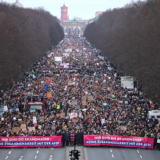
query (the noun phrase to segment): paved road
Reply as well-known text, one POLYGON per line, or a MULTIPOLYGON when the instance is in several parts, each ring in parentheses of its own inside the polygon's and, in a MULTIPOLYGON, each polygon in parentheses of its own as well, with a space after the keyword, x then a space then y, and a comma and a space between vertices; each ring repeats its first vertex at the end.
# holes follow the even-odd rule
POLYGON ((65 148, 39 148, 41 149, 35 148, 29 148, 25 149, 0 149, 0 160, 65 160, 65 148))
MULTIPOLYGON (((85 147, 85 152, 87 156, 85 156, 84 160, 144 160, 160 160, 160 151, 155 150, 143 149, 139 149, 119 148, 97 148, 85 147)), ((69 158, 67 155, 70 153, 66 153, 66 148, 29 148, 25 149, 21 148, 23 149, 0 149, 0 160, 68 160, 69 158)), ((77 149, 81 150, 81 159, 83 159, 84 155, 82 149, 78 148, 77 149)), ((68 147, 68 150, 70 150, 74 148, 68 147)))
POLYGON ((160 160, 160 151, 155 150, 143 149, 138 149, 120 148, 95 148, 85 147, 86 153, 88 158, 85 160, 144 160, 160 160))

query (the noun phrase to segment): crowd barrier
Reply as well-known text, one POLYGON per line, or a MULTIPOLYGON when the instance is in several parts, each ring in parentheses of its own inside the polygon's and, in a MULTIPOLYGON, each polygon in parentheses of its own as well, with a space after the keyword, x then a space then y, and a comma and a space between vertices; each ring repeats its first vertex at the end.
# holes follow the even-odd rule
POLYGON ((135 137, 129 136, 119 136, 103 135, 84 135, 84 146, 110 146, 125 147, 129 147, 146 148, 153 149, 154 145, 154 138, 135 137))
POLYGON ((29 136, 25 137, 0 137, 0 147, 13 147, 11 148, 16 147, 61 147, 62 145, 61 136, 51 136, 47 137, 37 136, 29 136))

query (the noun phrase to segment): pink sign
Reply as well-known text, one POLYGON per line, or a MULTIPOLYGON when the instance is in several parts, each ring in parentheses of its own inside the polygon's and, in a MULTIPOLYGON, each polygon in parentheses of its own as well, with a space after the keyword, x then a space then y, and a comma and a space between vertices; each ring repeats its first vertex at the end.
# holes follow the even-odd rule
POLYGON ((65 68, 69 68, 69 63, 60 63, 60 67, 61 66, 65 68))
POLYGON ((47 137, 37 136, 30 136, 28 137, 0 137, 0 147, 61 147, 62 145, 61 136, 51 136, 47 137))
POLYGON ((101 146, 99 145, 108 146, 112 146, 127 147, 131 147, 144 148, 148 148, 153 149, 154 143, 154 138, 137 137, 127 136, 119 136, 103 135, 84 135, 84 146, 101 146))

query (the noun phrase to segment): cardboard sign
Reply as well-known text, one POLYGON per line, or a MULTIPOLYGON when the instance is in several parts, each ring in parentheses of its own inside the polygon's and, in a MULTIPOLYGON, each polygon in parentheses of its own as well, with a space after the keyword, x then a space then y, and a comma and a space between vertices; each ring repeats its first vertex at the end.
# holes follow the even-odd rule
POLYGON ((84 106, 88 104, 87 103, 86 101, 82 101, 82 105, 84 106))
POLYGON ((65 113, 63 111, 60 116, 60 118, 65 118, 65 113))
POLYGON ((82 99, 82 101, 86 101, 87 97, 85 96, 83 96, 82 99))
POLYGON ((100 111, 101 109, 101 107, 97 107, 97 110, 100 111))
POLYGON ((88 96, 88 100, 91 101, 93 101, 93 99, 94 101, 93 96, 88 96))
POLYGON ((21 124, 21 127, 22 131, 26 131, 26 124, 21 124))
POLYGON ((72 122, 77 123, 78 121, 78 119, 72 119, 72 122))
POLYGON ((18 132, 22 129, 19 127, 14 127, 13 130, 13 132, 18 132))
POLYGON ((31 131, 35 131, 35 127, 28 127, 28 130, 31 131))

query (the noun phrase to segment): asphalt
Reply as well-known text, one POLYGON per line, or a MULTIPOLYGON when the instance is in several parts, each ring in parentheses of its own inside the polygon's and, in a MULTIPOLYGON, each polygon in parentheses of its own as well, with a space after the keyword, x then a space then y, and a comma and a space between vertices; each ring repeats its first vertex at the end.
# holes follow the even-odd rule
POLYGON ((0 149, 0 160, 65 160, 65 148, 27 148, 25 149, 21 148, 19 149, 0 149))
MULTIPOLYGON (((80 160, 160 160, 160 151, 147 149, 142 149, 122 148, 114 148, 100 147, 77 147, 75 148, 82 152, 81 153, 80 160)), ((0 160, 70 160, 69 153, 69 151, 73 149, 73 147, 68 147, 64 148, 17 148, 9 149, 11 148, 5 149, 0 149, 0 160)))
POLYGON ((160 160, 160 151, 147 149, 139 149, 121 148, 98 148, 92 147, 94 148, 89 147, 85 147, 85 151, 87 155, 85 160, 160 160))

